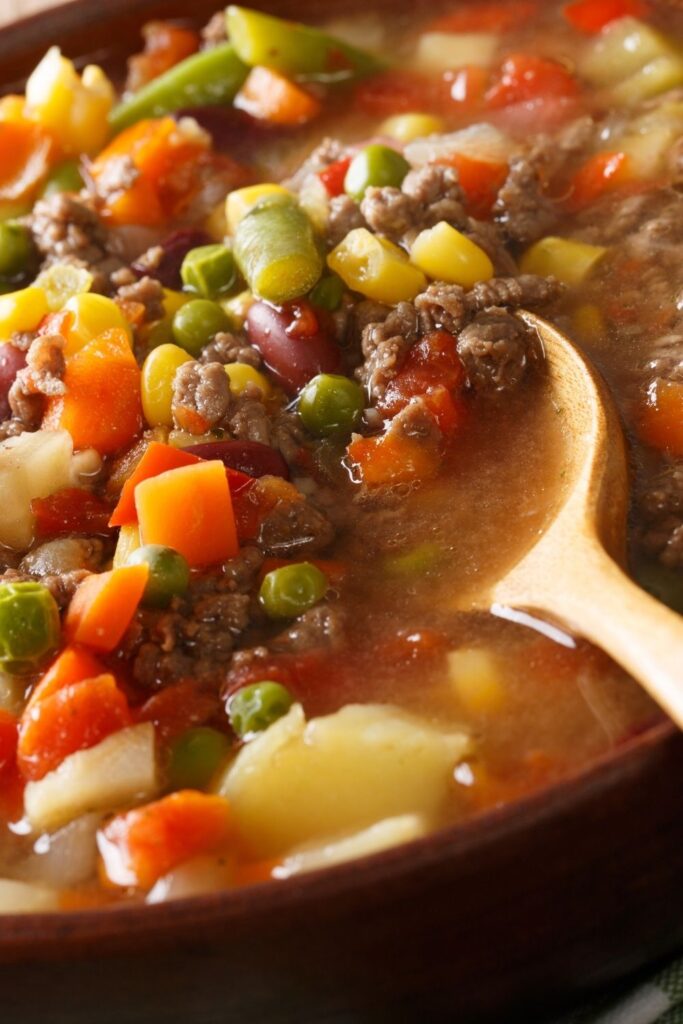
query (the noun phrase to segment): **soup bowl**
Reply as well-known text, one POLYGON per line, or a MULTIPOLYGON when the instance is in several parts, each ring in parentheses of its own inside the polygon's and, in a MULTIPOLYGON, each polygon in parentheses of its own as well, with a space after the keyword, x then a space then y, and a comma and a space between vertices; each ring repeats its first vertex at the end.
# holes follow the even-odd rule
MULTIPOLYGON (((680 779, 683 775, 683 739, 669 723, 660 721, 575 774, 518 801, 399 848, 301 877, 152 906, 131 904, 52 915, 7 916, 0 919, 0 981, 4 1020, 64 1022, 223 1022, 512 1020, 542 1016, 655 963, 683 945, 683 822, 680 779)), ((96 56, 119 68, 145 20, 188 16, 188 4, 175 0, 77 0, 54 11, 15 23, 0 32, 0 67, 7 87, 23 78, 50 44, 59 44, 71 56, 96 56)), ((275 14, 314 19, 321 6, 312 0, 273 0, 260 6, 275 14)), ((360 0, 328 0, 324 16, 366 9, 360 0)), ((217 0, 195 0, 190 15, 199 23, 213 13, 217 0)), ((396 10, 395 0, 375 0, 375 7, 390 14, 396 10)))

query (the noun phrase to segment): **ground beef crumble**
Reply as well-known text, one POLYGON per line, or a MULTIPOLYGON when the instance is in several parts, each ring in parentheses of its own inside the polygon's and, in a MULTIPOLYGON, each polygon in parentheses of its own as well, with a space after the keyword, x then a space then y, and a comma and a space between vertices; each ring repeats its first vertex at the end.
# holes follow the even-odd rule
POLYGON ((36 248, 43 259, 43 268, 59 262, 69 262, 85 268, 93 274, 93 291, 109 291, 109 276, 123 266, 122 262, 110 248, 106 230, 96 212, 90 199, 82 195, 78 196, 67 193, 58 193, 36 202, 31 214, 27 219, 36 248))
POLYGON ((670 568, 683 569, 683 460, 671 460, 643 487, 639 503, 645 521, 645 525, 639 536, 640 545, 647 554, 657 559, 664 565, 670 568))
POLYGON ((255 547, 244 547, 236 558, 226 563, 220 571, 194 576, 186 596, 174 598, 170 608, 164 611, 140 609, 123 642, 124 655, 132 658, 134 680, 143 688, 152 690, 187 677, 197 681, 218 681, 229 664, 236 643, 250 622, 250 597, 262 560, 261 553, 255 547))

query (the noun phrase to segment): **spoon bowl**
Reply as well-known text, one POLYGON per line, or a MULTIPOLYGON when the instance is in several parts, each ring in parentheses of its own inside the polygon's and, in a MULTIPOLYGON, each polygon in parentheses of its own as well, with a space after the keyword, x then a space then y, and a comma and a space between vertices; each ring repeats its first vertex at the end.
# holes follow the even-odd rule
POLYGON ((643 591, 625 572, 629 477, 625 444, 619 417, 606 386, 593 366, 557 328, 534 314, 524 311, 517 315, 538 334, 545 355, 548 383, 554 405, 563 413, 566 426, 567 459, 563 479, 563 498, 542 536, 490 590, 476 599, 476 606, 504 614, 508 609, 533 613, 588 639, 604 650, 636 679, 682 729, 683 725, 683 618, 643 591))

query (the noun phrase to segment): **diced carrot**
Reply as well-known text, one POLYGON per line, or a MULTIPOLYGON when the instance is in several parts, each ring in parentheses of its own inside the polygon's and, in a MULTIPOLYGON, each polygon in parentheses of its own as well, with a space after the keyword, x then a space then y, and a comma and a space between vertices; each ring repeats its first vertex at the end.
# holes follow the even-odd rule
POLYGON ((344 185, 345 177, 351 162, 351 156, 337 161, 329 165, 319 172, 319 176, 325 187, 329 196, 334 197, 341 195, 344 191, 344 185))
POLYGON ((531 19, 538 10, 538 3, 532 0, 493 0, 490 2, 477 2, 453 13, 438 18, 430 24, 426 31, 451 32, 503 32, 518 28, 531 19))
POLYGON ((566 204, 567 208, 574 212, 582 210, 609 192, 613 191, 631 180, 632 176, 631 160, 625 152, 603 152, 590 157, 576 172, 570 181, 566 204))
POLYGON ((282 861, 277 859, 269 859, 267 860, 247 862, 236 865, 234 881, 236 886, 244 886, 262 883, 271 880, 276 869, 281 866, 282 861))
POLYGON ((307 123, 319 115, 322 109, 321 101, 276 71, 265 67, 257 66, 252 69, 234 100, 234 105, 256 119, 283 126, 294 126, 307 123))
POLYGON ((199 184, 195 171, 199 161, 209 152, 208 144, 203 136, 182 131, 171 117, 139 121, 116 136, 91 165, 89 171, 96 188, 100 179, 107 180, 112 163, 124 157, 131 160, 138 175, 129 186, 112 192, 108 188, 102 191, 102 216, 114 224, 136 224, 150 226, 161 226, 169 219, 178 214, 194 194, 199 184))
POLYGON ((431 479, 437 474, 440 462, 438 453, 420 441, 391 430, 385 435, 377 437, 360 437, 351 442, 347 448, 348 457, 354 465, 363 483, 369 486, 391 486, 398 483, 406 483, 431 479))
POLYGON ((640 413, 639 422, 639 433, 645 443, 676 457, 683 457, 683 383, 669 380, 657 379, 649 390, 646 402, 640 413))
POLYGON ((140 371, 125 331, 118 328, 112 328, 87 344, 67 360, 64 378, 66 393, 48 400, 42 427, 49 429, 66 429, 71 436, 76 449, 93 447, 101 454, 111 454, 131 443, 141 431, 143 423, 140 389, 140 371))
POLYGON ((642 0, 576 0, 564 7, 563 13, 566 19, 573 27, 587 34, 596 34, 612 21, 628 16, 639 18, 646 18, 650 12, 650 6, 642 0))
POLYGON ((96 745, 109 735, 131 724, 131 716, 127 701, 112 675, 104 674, 99 676, 62 687, 27 708, 21 720, 17 753, 19 766, 24 777, 30 780, 38 780, 57 767, 70 754, 96 745))
POLYGON ((14 715, 0 708, 0 779, 4 777, 5 772, 15 764, 18 735, 18 722, 14 715))
POLYGON ((72 533, 83 533, 94 534, 107 532, 110 507, 94 494, 81 488, 65 488, 45 498, 34 499, 31 503, 31 511, 34 517, 36 535, 40 538, 52 537, 72 533))
POLYGON ((508 173, 508 164, 477 159, 462 153, 453 153, 439 159, 437 163, 450 165, 457 171, 460 184, 465 194, 468 214, 479 219, 487 219, 490 215, 499 190, 505 181, 508 173))
POLYGON ((219 461, 203 461, 197 464, 171 470, 139 483, 135 489, 135 502, 143 543, 169 546, 181 553, 192 567, 206 566, 234 557, 238 551, 238 539, 230 491, 224 465, 219 461))
POLYGON ((81 644, 102 652, 112 651, 122 638, 134 615, 146 587, 150 567, 142 563, 138 565, 122 566, 103 573, 90 575, 78 587, 69 605, 64 622, 65 634, 70 643, 81 644))
POLYGON ((225 849, 232 837, 231 815, 228 802, 224 798, 190 790, 183 790, 114 818, 98 835, 98 843, 107 875, 114 884, 148 889, 161 877, 186 860, 225 849))
POLYGON ((66 686, 102 675, 106 671, 101 663, 86 649, 73 646, 67 646, 52 663, 33 690, 25 709, 27 711, 41 700, 50 696, 66 686))
MULTIPOLYGON (((347 564, 339 560, 327 559, 306 559, 312 564, 322 571, 333 585, 342 583, 348 574, 349 568, 347 564)), ((266 574, 276 569, 287 566, 292 564, 292 559, 264 558, 258 577, 262 580, 266 574)))
POLYGON ((167 21, 152 21, 143 26, 142 31, 145 47, 144 51, 129 58, 128 67, 127 89, 134 92, 175 65, 195 52, 199 47, 199 35, 191 29, 179 26, 167 21))
POLYGON ((109 525, 115 527, 137 522, 134 493, 137 485, 143 480, 149 479, 169 470, 198 463, 201 459, 180 449, 157 442, 151 442, 134 470, 123 486, 119 501, 110 518, 109 525))
POLYGON ((38 125, 29 121, 12 122, 4 121, 0 125, 0 201, 9 202, 20 201, 31 197, 46 176, 57 155, 57 147, 51 135, 38 125))
POLYGON ((135 713, 136 722, 150 721, 155 724, 157 736, 167 741, 192 727, 207 724, 221 709, 220 702, 215 691, 210 691, 193 680, 183 680, 163 688, 149 698, 135 713))

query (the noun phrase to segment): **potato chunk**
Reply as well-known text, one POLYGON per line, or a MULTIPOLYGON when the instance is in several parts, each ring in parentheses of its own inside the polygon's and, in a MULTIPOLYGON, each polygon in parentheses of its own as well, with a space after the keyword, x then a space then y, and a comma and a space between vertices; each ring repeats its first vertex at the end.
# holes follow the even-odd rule
POLYGON ((320 836, 331 837, 363 829, 386 818, 414 813, 433 820, 446 798, 454 766, 470 749, 469 737, 460 732, 446 732, 390 705, 349 705, 335 713, 306 722, 301 705, 294 705, 288 714, 243 748, 219 784, 219 792, 230 800, 238 827, 259 855, 275 855, 320 836))

